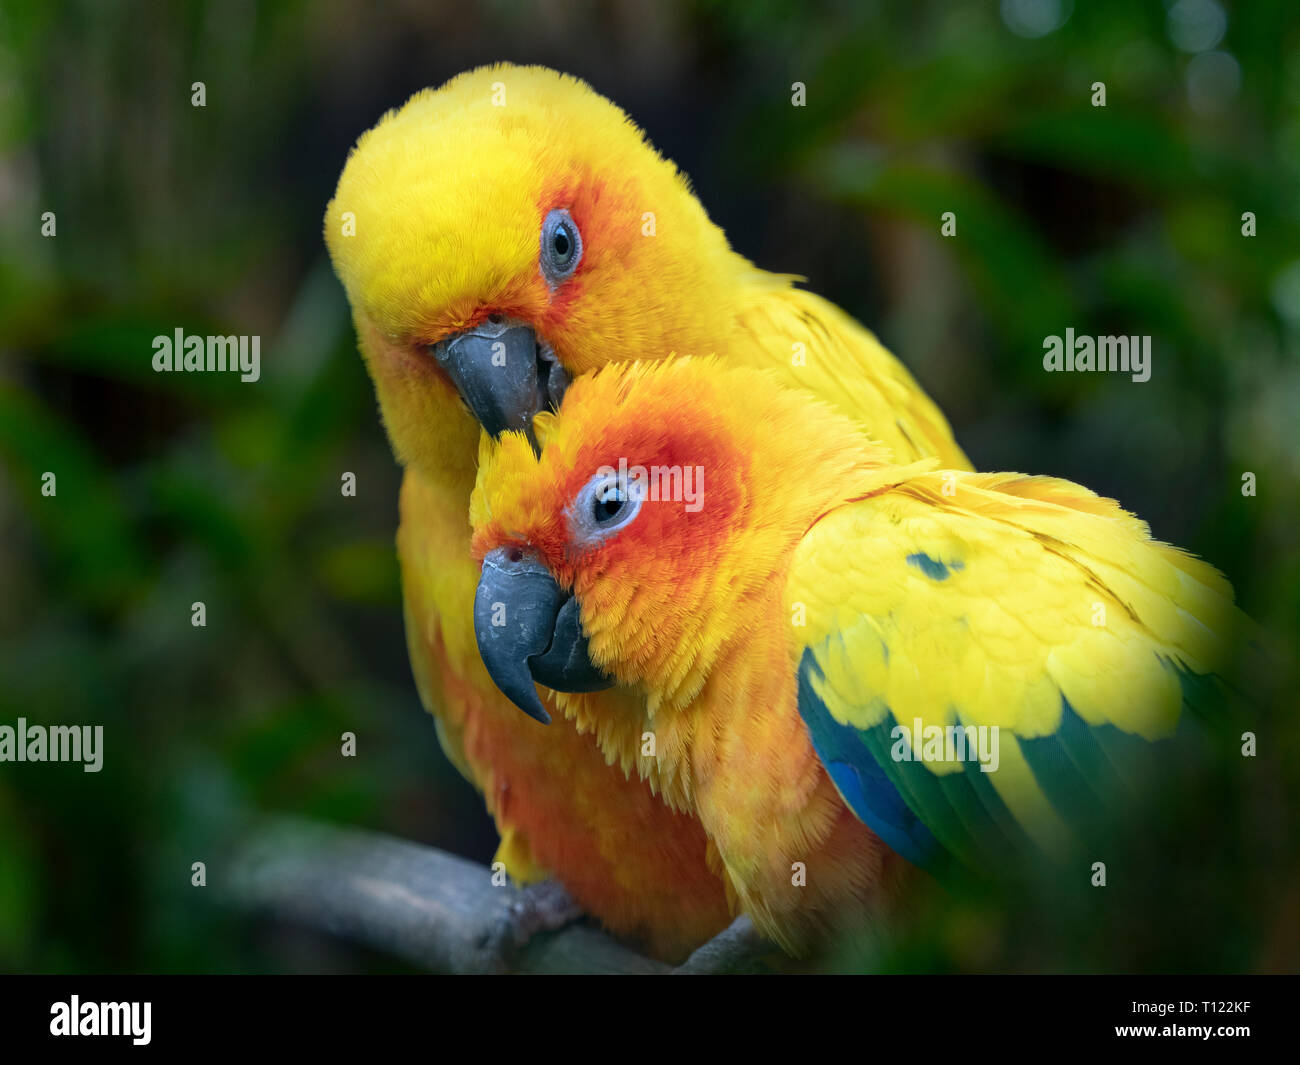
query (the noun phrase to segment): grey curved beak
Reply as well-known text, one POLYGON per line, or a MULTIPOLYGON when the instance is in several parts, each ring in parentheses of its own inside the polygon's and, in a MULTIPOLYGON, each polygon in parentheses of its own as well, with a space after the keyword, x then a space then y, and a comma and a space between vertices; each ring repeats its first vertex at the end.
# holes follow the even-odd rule
POLYGON ((470 410, 485 430, 494 437, 511 430, 524 432, 537 452, 532 426, 534 416, 549 407, 558 407, 569 378, 548 346, 539 342, 532 327, 495 316, 476 327, 438 342, 429 351, 447 374, 470 410))
POLYGON ((475 596, 474 617, 475 633, 482 660, 497 687, 526 714, 545 724, 551 719, 536 691, 536 682, 559 691, 576 692, 597 691, 611 686, 613 681, 598 670, 591 660, 576 601, 563 592, 541 561, 521 548, 501 547, 486 554, 475 596))

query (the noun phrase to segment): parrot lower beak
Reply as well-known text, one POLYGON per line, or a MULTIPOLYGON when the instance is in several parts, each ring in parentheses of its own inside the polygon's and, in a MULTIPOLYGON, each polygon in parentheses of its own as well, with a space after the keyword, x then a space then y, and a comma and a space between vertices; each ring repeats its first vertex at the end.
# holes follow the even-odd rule
POLYGON ((587 639, 581 625, 577 601, 563 592, 541 560, 517 547, 501 547, 486 554, 475 598, 474 615, 475 633, 482 660, 496 686, 525 713, 546 725, 551 719, 536 692, 535 682, 565 693, 603 690, 613 684, 590 660, 587 639))
POLYGON ((538 340, 532 327, 494 315, 474 328, 439 341, 429 349, 485 431, 495 437, 508 430, 522 431, 529 438, 535 452, 540 452, 532 428, 533 417, 547 407, 558 407, 570 379, 547 344, 538 340))

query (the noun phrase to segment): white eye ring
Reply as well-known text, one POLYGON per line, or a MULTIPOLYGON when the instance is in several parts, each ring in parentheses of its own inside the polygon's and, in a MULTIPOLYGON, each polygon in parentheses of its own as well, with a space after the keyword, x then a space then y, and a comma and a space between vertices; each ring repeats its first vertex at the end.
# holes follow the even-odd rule
POLYGON ((638 515, 646 494, 639 481, 629 478, 606 466, 598 471, 577 494, 568 511, 570 532, 574 541, 585 545, 602 542, 630 524, 638 515))
POLYGON ((579 229, 567 209, 559 208, 550 211, 544 219, 541 232, 540 267, 549 284, 555 286, 568 279, 576 270, 582 258, 583 242, 579 229))

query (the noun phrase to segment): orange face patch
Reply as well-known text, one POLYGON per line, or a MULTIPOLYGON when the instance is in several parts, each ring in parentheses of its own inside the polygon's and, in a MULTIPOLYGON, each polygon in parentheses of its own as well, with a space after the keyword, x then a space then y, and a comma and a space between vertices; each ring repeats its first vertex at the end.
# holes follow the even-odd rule
POLYGON ((711 411, 709 396, 640 388, 603 373, 574 384, 539 461, 514 442, 500 446, 484 475, 489 516, 474 541, 476 558, 507 542, 528 547, 539 554, 562 584, 580 588, 611 570, 633 581, 638 571, 659 581, 667 574, 690 582, 714 565, 746 500, 750 459, 711 411), (593 478, 617 474, 628 491, 639 493, 639 511, 630 523, 605 539, 584 538, 574 507, 593 478))

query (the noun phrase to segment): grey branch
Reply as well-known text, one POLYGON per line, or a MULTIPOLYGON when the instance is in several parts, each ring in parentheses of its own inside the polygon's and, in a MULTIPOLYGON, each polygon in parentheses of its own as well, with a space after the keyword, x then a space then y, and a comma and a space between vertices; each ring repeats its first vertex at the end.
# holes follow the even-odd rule
POLYGON ((293 819, 274 819, 257 827, 236 852, 226 885, 228 898, 239 906, 327 932, 389 953, 431 970, 455 973, 574 973, 655 974, 671 972, 671 967, 637 953, 589 924, 572 924, 554 932, 540 933, 516 951, 502 934, 518 892, 510 886, 494 886, 488 869, 444 852, 379 834, 293 819))

